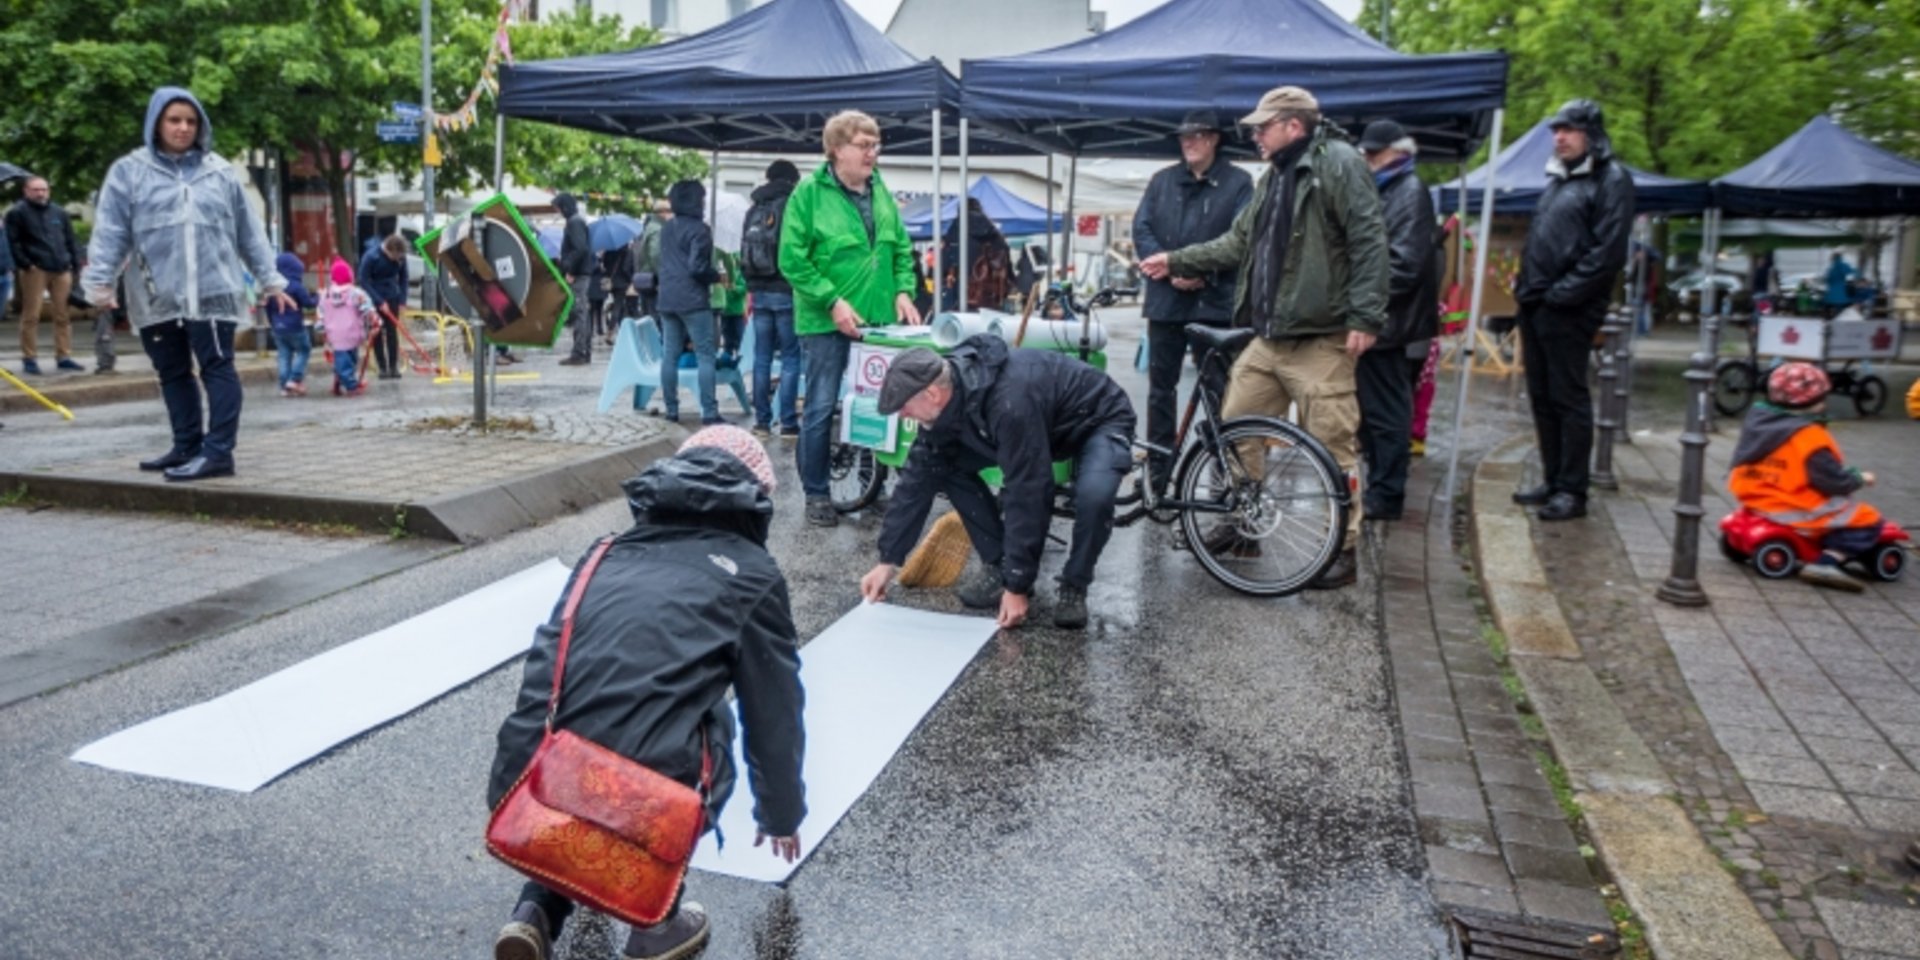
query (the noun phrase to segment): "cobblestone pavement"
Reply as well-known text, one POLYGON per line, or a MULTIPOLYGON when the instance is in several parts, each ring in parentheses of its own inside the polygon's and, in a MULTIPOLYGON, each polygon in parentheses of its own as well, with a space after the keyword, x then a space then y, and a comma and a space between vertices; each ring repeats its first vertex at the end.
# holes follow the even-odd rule
POLYGON ((512 441, 517 440, 588 445, 621 446, 646 442, 661 434, 665 420, 640 416, 620 408, 603 415, 586 409, 532 410, 523 409, 489 410, 490 430, 483 433, 474 428, 471 405, 427 407, 401 411, 385 410, 344 418, 339 425, 354 430, 401 431, 411 434, 512 441))
POLYGON ((9 547, 0 558, 0 580, 12 585, 4 627, 0 627, 0 656, 50 644, 97 627, 126 620, 334 557, 378 540, 364 535, 317 535, 232 522, 156 514, 114 513, 18 505, 0 508, 0 537, 9 547))
MULTIPOLYGON (((1699 610, 1670 607, 1652 596, 1669 571, 1679 447, 1670 433, 1644 436, 1615 454, 1623 491, 1593 497, 1594 521, 1535 526, 1536 544, 1567 619, 1597 673, 1671 776, 1695 824, 1794 956, 1862 960, 1920 956, 1920 891, 1901 854, 1920 826, 1920 581, 1872 585, 1861 595, 1831 594, 1796 581, 1770 582, 1718 555, 1712 526, 1732 505, 1719 488, 1732 442, 1730 431, 1709 446, 1709 485, 1699 579, 1712 604, 1699 610)), ((1908 423, 1852 421, 1834 427, 1854 462, 1887 476, 1911 476, 1920 446, 1877 442, 1908 423)), ((1866 495, 1898 518, 1912 518, 1913 484, 1905 483, 1866 495)))

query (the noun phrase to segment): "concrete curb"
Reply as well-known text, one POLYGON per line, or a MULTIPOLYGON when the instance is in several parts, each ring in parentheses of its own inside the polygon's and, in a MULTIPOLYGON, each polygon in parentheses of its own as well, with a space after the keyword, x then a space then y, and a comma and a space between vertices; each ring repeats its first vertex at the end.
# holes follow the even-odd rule
POLYGON ((603 452, 583 459, 419 501, 393 501, 319 496, 276 490, 161 483, 41 472, 0 472, 0 491, 25 488, 27 497, 79 508, 162 512, 314 523, 344 523, 375 533, 387 533, 398 527, 415 536, 466 544, 491 539, 573 513, 606 500, 618 492, 620 484, 657 459, 673 454, 679 438, 671 435, 603 452))
MULTIPOLYGON (((135 369, 126 370, 109 379, 77 375, 43 386, 30 378, 22 379, 51 400, 71 409, 115 403, 161 399, 160 388, 150 369, 143 365, 135 369)), ((31 397, 4 384, 0 389, 0 414, 29 413, 48 409, 31 397)), ((242 385, 273 385, 278 374, 275 365, 270 361, 262 363, 236 364, 242 385)))
POLYGON ((1640 915, 1655 955, 1670 960, 1787 960, 1789 954, 1748 898, 1720 866, 1683 811, 1664 795, 1674 790, 1659 763, 1585 661, 1558 606, 1532 544, 1531 519, 1510 500, 1532 448, 1530 438, 1516 436, 1491 452, 1474 471, 1471 512, 1477 571, 1495 619, 1509 640, 1511 660, 1570 780, 1595 845, 1629 905, 1640 915))

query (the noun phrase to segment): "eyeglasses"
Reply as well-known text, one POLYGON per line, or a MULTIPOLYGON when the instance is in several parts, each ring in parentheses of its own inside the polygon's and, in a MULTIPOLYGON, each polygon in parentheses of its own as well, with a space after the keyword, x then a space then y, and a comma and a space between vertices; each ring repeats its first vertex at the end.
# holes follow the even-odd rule
POLYGON ((872 154, 877 154, 881 152, 882 144, 880 140, 858 140, 849 142, 849 146, 863 153, 872 154))

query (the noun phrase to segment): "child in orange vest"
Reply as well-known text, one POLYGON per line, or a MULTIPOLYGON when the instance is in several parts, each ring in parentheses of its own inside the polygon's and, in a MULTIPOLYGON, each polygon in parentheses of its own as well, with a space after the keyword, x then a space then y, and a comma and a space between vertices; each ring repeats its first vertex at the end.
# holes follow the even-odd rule
POLYGON ((1767 399, 1748 412, 1734 452, 1729 489, 1744 507, 1787 526, 1820 545, 1823 555, 1800 570, 1799 577, 1813 584, 1857 592, 1864 586, 1842 569, 1842 564, 1866 554, 1878 544, 1884 525, 1879 513, 1871 506, 1851 499, 1855 492, 1874 483, 1874 474, 1844 465, 1836 440, 1816 418, 1823 413, 1831 384, 1823 369, 1806 362, 1789 362, 1774 370, 1767 380, 1767 399))

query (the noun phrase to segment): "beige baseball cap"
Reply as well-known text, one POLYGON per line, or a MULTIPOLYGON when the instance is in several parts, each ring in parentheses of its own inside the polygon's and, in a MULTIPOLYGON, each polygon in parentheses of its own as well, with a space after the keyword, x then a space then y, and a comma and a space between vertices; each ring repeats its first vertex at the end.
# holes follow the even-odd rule
POLYGON ((1247 126, 1258 126, 1266 123, 1283 111, 1319 111, 1317 99, 1305 89, 1295 86, 1282 86, 1269 91, 1261 99, 1255 111, 1241 118, 1239 124, 1247 126))

